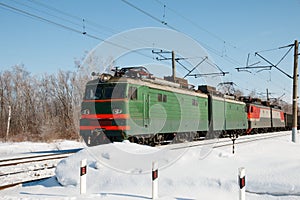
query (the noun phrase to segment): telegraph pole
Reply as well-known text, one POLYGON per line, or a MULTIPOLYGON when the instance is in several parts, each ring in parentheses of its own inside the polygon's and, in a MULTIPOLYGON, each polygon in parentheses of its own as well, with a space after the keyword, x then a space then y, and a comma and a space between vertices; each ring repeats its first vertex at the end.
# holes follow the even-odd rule
POLYGON ((292 142, 298 142, 296 141, 297 129, 297 121, 298 113, 297 115, 298 101, 297 91, 298 89, 298 42, 299 41, 295 40, 294 47, 294 64, 293 81, 293 115, 292 132, 292 142))

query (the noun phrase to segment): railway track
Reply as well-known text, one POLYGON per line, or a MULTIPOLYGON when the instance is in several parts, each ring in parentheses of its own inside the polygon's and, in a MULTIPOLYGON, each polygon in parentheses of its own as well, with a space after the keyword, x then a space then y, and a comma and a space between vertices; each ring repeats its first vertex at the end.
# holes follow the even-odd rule
POLYGON ((8 159, 0 160, 0 190, 8 187, 13 186, 27 182, 48 178, 54 175, 55 169, 58 163, 63 159, 77 152, 82 149, 70 149, 72 150, 55 151, 45 152, 41 152, 36 155, 26 156, 26 155, 19 157, 8 159))
MULTIPOLYGON (((217 148, 226 146, 230 146, 234 145, 232 139, 228 138, 222 138, 218 139, 206 140, 195 141, 187 143, 183 143, 168 145, 170 150, 176 150, 180 149, 198 147, 205 146, 209 146, 212 148, 217 148)), ((253 142, 259 140, 263 140, 280 137, 286 136, 291 134, 290 131, 283 131, 285 132, 280 132, 261 134, 251 135, 241 136, 235 139, 234 144, 237 145, 239 144, 253 142)))

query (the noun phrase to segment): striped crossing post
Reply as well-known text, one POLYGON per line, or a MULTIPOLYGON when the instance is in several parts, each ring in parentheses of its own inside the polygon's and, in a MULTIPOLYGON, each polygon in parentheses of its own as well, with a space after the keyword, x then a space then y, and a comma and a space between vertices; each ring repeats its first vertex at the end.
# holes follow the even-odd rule
POLYGON ((87 160, 85 159, 81 161, 80 164, 80 194, 85 194, 86 192, 86 184, 87 168, 87 160))
POLYGON ((152 199, 156 199, 158 196, 158 164, 155 160, 153 163, 152 161, 152 199))
POLYGON ((245 186, 246 182, 245 177, 246 173, 245 175, 245 169, 246 168, 243 167, 239 168, 239 186, 240 190, 239 191, 239 200, 245 200, 245 194, 246 190, 245 186))

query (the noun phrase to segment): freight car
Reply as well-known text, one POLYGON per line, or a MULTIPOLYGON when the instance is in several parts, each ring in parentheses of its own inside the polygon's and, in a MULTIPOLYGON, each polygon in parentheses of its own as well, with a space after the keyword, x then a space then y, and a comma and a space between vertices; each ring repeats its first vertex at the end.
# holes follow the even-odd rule
POLYGON ((205 136, 211 138, 218 136, 231 135, 235 134, 239 135, 258 130, 281 126, 284 121, 284 117, 278 109, 272 109, 268 106, 256 104, 245 99, 241 100, 235 100, 232 96, 228 96, 221 94, 215 90, 215 88, 203 85, 195 89, 188 84, 187 80, 172 76, 163 79, 155 77, 144 67, 130 67, 128 68, 116 69, 114 75, 108 74, 99 74, 96 79, 92 80, 87 83, 84 97, 82 104, 82 113, 80 121, 80 133, 87 145, 92 146, 127 139, 133 142, 144 144, 153 145, 169 141, 173 141, 177 142, 188 141, 205 136))

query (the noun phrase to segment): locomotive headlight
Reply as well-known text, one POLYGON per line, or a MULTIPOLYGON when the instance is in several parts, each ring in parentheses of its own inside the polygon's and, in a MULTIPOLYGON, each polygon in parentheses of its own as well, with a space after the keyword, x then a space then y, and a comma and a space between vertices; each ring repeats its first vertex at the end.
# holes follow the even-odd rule
POLYGON ((109 77, 108 76, 104 76, 103 79, 103 81, 108 81, 109 79, 109 77))
POLYGON ((103 74, 100 75, 100 79, 102 82, 106 82, 111 79, 112 75, 103 73, 103 74))
POLYGON ((89 109, 85 109, 81 111, 81 113, 82 115, 86 115, 90 114, 90 110, 89 109))
POLYGON ((118 108, 116 108, 112 110, 113 114, 121 114, 122 113, 122 109, 118 108))

